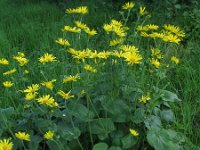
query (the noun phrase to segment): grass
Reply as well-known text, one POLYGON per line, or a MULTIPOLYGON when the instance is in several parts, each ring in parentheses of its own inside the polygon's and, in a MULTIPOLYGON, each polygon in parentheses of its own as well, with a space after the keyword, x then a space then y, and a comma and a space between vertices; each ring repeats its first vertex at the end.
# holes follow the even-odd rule
MULTIPOLYGON (((55 39, 60 36, 62 36, 60 30, 66 22, 70 24, 71 20, 64 20, 64 8, 74 6, 80 5, 79 1, 72 3, 61 3, 61 5, 47 1, 26 1, 22 0, 18 1, 2 0, 0 2, 1 9, 0 10, 0 53, 1 57, 11 57, 11 51, 23 51, 27 54, 30 53, 34 58, 38 57, 37 51, 52 50, 52 51, 58 47, 55 43, 55 39)), ((179 131, 184 133, 191 141, 197 145, 200 143, 200 109, 199 111, 200 103, 199 95, 200 91, 199 85, 200 79, 200 70, 199 61, 200 47, 197 41, 187 41, 184 47, 180 48, 181 63, 178 69, 169 73, 169 81, 173 84, 169 84, 169 88, 176 92, 182 101, 182 102, 173 107, 176 117, 176 129, 179 131)), ((82 1, 81 4, 89 5, 93 16, 87 18, 87 22, 95 27, 100 25, 112 18, 118 10, 118 2, 114 8, 111 2, 109 2, 107 7, 112 9, 103 8, 104 2, 99 0, 95 3, 82 1), (92 19, 94 18, 99 18, 96 20, 92 19)), ((1 102, 0 107, 6 107, 13 104, 1 102)), ((3 100, 0 96, 0 100, 3 101, 3 100)))

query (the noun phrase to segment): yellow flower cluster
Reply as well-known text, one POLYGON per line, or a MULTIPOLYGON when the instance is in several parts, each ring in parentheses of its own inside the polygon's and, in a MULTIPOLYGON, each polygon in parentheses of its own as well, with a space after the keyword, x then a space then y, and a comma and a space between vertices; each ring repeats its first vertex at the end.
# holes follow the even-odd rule
POLYGON ((25 59, 25 54, 22 52, 18 52, 17 55, 13 56, 13 60, 14 59, 19 62, 19 65, 22 66, 23 66, 28 63, 29 60, 26 58, 25 59))
POLYGON ((86 24, 81 22, 82 21, 75 21, 76 26, 85 32, 90 36, 93 36, 97 34, 97 31, 93 29, 90 29, 86 24))
POLYGON ((8 65, 9 63, 9 61, 7 59, 3 58, 1 58, 0 61, 0 65, 8 65))
POLYGON ((44 55, 39 58, 39 62, 43 64, 47 63, 48 62, 52 62, 57 61, 55 56, 54 56, 51 54, 45 53, 44 55))
POLYGON ((81 7, 73 8, 66 9, 66 12, 69 14, 87 14, 88 13, 88 9, 87 6, 79 6, 81 7))
POLYGON ((122 22, 112 19, 110 24, 105 24, 104 23, 103 28, 107 33, 112 32, 116 34, 117 36, 121 37, 125 37, 127 33, 126 32, 128 29, 128 27, 124 27, 122 23, 122 22))

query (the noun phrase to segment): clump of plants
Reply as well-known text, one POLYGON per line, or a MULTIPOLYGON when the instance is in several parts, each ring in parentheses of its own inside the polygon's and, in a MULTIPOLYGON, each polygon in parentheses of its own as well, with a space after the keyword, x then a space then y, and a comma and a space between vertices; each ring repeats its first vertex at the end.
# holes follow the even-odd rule
POLYGON ((31 149, 74 150, 78 149, 109 150, 152 148, 161 150, 174 149, 197 149, 183 134, 174 130, 176 126, 176 117, 171 106, 175 105, 181 101, 176 94, 168 90, 168 86, 170 82, 168 78, 168 73, 175 69, 181 62, 178 55, 178 50, 180 43, 186 34, 177 26, 167 24, 160 26, 151 23, 151 17, 145 6, 139 6, 133 2, 127 2, 122 7, 120 14, 121 19, 117 19, 113 18, 98 27, 94 29, 91 24, 85 22, 87 15, 91 15, 87 6, 66 9, 66 20, 72 20, 72 22, 66 24, 62 29, 63 36, 58 38, 55 42, 59 45, 57 50, 52 49, 41 51, 33 52, 33 54, 26 54, 26 52, 10 52, 10 57, 0 59, 0 63, 2 72, 2 81, 4 102, 0 102, 7 108, 1 108, 0 111, 1 120, 0 125, 0 149, 6 150, 15 149, 31 149), (129 18, 134 15, 136 20, 130 22, 129 18))

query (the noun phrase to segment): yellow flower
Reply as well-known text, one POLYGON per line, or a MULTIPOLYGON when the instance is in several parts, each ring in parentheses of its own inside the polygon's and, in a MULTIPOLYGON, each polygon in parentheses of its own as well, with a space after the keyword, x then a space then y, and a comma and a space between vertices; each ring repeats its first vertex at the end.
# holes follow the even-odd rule
POLYGON ((152 58, 150 61, 150 63, 156 67, 157 68, 161 67, 160 66, 160 62, 156 59, 152 58))
POLYGON ((124 54, 123 51, 117 52, 119 51, 113 51, 112 55, 118 57, 119 58, 123 57, 124 54))
POLYGON ((52 62, 57 61, 56 58, 56 57, 51 54, 45 53, 44 55, 39 58, 39 62, 40 62, 44 64, 48 62, 52 62))
POLYGON ((162 59, 163 57, 163 56, 158 48, 151 48, 151 55, 152 57, 156 57, 158 59, 162 59))
POLYGON ((98 71, 96 69, 91 66, 87 64, 87 65, 84 66, 84 69, 91 72, 96 73, 98 71))
POLYGON ((59 39, 55 41, 57 43, 64 46, 70 46, 70 44, 68 40, 61 38, 59 38, 59 39))
POLYGON ((139 14, 142 16, 146 14, 148 12, 145 11, 146 7, 140 7, 139 10, 139 14))
POLYGON ((84 50, 82 51, 73 51, 75 52, 72 56, 72 57, 83 61, 83 62, 86 60, 84 59, 88 57, 88 52, 84 50))
POLYGON ((181 40, 178 36, 171 34, 167 34, 169 35, 165 35, 162 39, 164 40, 162 41, 169 42, 179 44, 179 43, 181 40))
POLYGON ((54 79, 52 80, 47 82, 43 82, 40 84, 51 90, 53 89, 53 83, 56 82, 56 79, 54 79))
POLYGON ((105 59, 107 59, 111 54, 112 53, 107 51, 103 51, 98 53, 98 58, 105 59))
POLYGON ((63 32, 64 31, 66 31, 74 33, 78 33, 82 30, 78 29, 80 28, 68 26, 64 26, 63 32))
POLYGON ((151 99, 149 92, 147 95, 143 96, 139 99, 140 102, 145 103, 151 99))
POLYGON ((134 136, 135 136, 135 137, 139 135, 139 133, 135 130, 133 129, 129 129, 130 133, 134 136))
POLYGON ((50 97, 50 95, 45 95, 43 96, 38 98, 37 101, 38 103, 49 106, 50 107, 57 107, 58 105, 57 101, 56 103, 53 97, 50 97))
POLYGON ((18 61, 20 66, 23 66, 29 62, 29 60, 23 56, 25 56, 25 54, 21 52, 17 52, 19 53, 15 56, 13 56, 13 60, 14 59, 18 61))
POLYGON ((9 141, 12 139, 2 139, 4 140, 0 140, 0 150, 12 150, 13 148, 13 143, 9 141))
POLYGON ((54 133, 53 131, 49 131, 45 133, 44 136, 45 139, 49 140, 53 139, 54 133))
POLYGON ((15 67, 14 69, 12 69, 3 73, 3 75, 9 75, 15 73, 17 71, 15 67))
POLYGON ((10 81, 5 81, 4 83, 3 81, 3 86, 7 88, 9 88, 13 86, 13 83, 10 81))
POLYGON ((71 91, 70 91, 67 93, 63 92, 65 91, 59 90, 57 93, 61 96, 62 96, 63 99, 69 99, 74 97, 74 95, 70 95, 71 91))
POLYGON ((9 63, 9 61, 7 59, 3 58, 1 58, 0 61, 0 65, 8 65, 9 63))
POLYGON ((79 21, 75 21, 76 26, 81 29, 87 29, 89 27, 87 25, 79 21))
POLYGON ((185 37, 185 33, 182 31, 181 30, 178 26, 170 25, 171 24, 166 25, 166 24, 162 27, 164 27, 164 29, 173 33, 177 36, 180 37, 185 37))
POLYGON ((132 9, 135 5, 136 4, 132 2, 129 2, 125 3, 122 7, 122 9, 128 10, 132 9))
POLYGON ((15 135, 18 139, 28 141, 30 141, 30 135, 28 133, 22 132, 17 132, 19 133, 15 133, 15 135))
POLYGON ((80 93, 82 95, 84 95, 86 93, 85 90, 81 90, 80 93))
POLYGON ((87 6, 79 6, 81 7, 73 8, 66 9, 66 12, 69 14, 77 13, 78 14, 87 14, 88 13, 88 9, 87 6))
POLYGON ((39 90, 39 84, 31 84, 33 85, 26 87, 28 88, 22 91, 25 93, 34 93, 39 90))
POLYGON ((179 60, 176 56, 172 56, 171 59, 171 61, 175 63, 175 64, 179 64, 179 60))
POLYGON ((37 96, 38 93, 36 92, 34 93, 27 93, 25 96, 25 100, 29 101, 33 99, 37 96))
POLYGON ((23 74, 29 74, 29 71, 28 70, 24 70, 23 74))
POLYGON ((120 48, 122 50, 125 52, 129 52, 134 53, 140 52, 138 50, 138 48, 137 48, 133 45, 121 45, 120 48))
POLYGON ((140 54, 134 53, 125 53, 123 57, 125 58, 129 65, 137 64, 141 63, 142 57, 140 54))
POLYGON ((69 75, 71 76, 66 77, 63 79, 63 83, 68 83, 66 82, 74 81, 74 82, 78 80, 79 78, 80 80, 80 78, 79 74, 74 75, 76 76, 69 75))
POLYGON ((159 26, 154 24, 150 24, 145 26, 150 30, 158 30, 159 26))
POLYGON ((115 46, 123 42, 125 40, 122 38, 119 38, 111 40, 109 46, 115 46))
POLYGON ((97 34, 97 31, 93 29, 91 30, 88 28, 84 29, 84 30, 88 35, 93 36, 97 34))

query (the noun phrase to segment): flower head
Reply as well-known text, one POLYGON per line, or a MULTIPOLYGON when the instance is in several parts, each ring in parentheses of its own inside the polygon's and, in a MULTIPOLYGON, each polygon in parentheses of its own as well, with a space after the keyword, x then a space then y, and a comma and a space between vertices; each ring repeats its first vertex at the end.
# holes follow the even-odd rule
POLYGON ((150 63, 156 67, 157 68, 161 67, 160 66, 160 61, 159 63, 158 59, 152 58, 150 61, 150 63))
POLYGON ((142 59, 142 56, 140 54, 136 53, 131 53, 127 52, 129 53, 125 53, 123 57, 125 58, 129 65, 138 64, 140 64, 142 59))
POLYGON ((84 69, 91 72, 96 73, 98 71, 90 65, 89 66, 88 64, 84 66, 84 69))
POLYGON ((53 89, 53 83, 56 82, 56 79, 53 79, 53 80, 45 82, 43 82, 40 84, 51 90, 53 89))
POLYGON ((19 133, 15 133, 15 135, 18 139, 28 141, 30 141, 30 135, 28 133, 24 132, 17 132, 19 133))
POLYGON ((72 13, 77 14, 83 14, 83 15, 88 13, 88 10, 87 6, 79 6, 81 7, 73 8, 66 9, 66 12, 69 14, 74 14, 72 13))
POLYGON ((148 12, 144 11, 146 10, 146 7, 140 7, 139 10, 139 14, 142 16, 146 14, 148 12))
POLYGON ((14 69, 9 70, 3 73, 3 75, 10 75, 16 72, 17 71, 15 67, 14 69))
POLYGON ((50 107, 57 107, 58 105, 57 101, 56 103, 53 97, 50 97, 50 95, 45 95, 43 96, 38 98, 37 101, 38 103, 49 106, 50 107))
POLYGON ((10 81, 5 81, 4 83, 3 81, 3 86, 7 88, 8 88, 12 87, 14 83, 13 83, 10 81))
POLYGON ((66 46, 70 46, 70 44, 68 40, 61 38, 60 38, 55 41, 55 42, 61 45, 66 46))
POLYGON ((54 133, 53 131, 49 131, 45 133, 44 136, 45 139, 49 140, 53 139, 54 133))
POLYGON ((39 58, 39 63, 40 61, 43 65, 44 64, 48 62, 52 62, 57 61, 55 56, 54 56, 51 54, 45 53, 44 55, 39 58))
POLYGON ((80 28, 68 26, 64 26, 63 32, 64 31, 66 31, 74 33, 78 33, 82 30, 78 29, 80 28))
POLYGON ((33 85, 26 87, 28 88, 22 91, 25 93, 34 93, 39 90, 39 84, 31 84, 33 85))
POLYGON ((13 143, 9 141, 11 140, 9 139, 2 139, 4 140, 0 140, 0 150, 12 150, 13 148, 13 143))
POLYGON ((149 92, 147 95, 142 96, 139 100, 140 102, 145 103, 151 99, 149 92))
POLYGON ((8 65, 9 63, 9 61, 7 59, 3 58, 1 58, 0 61, 0 65, 8 65))
POLYGON ((73 76, 71 75, 69 76, 64 78, 63 81, 63 83, 68 83, 66 82, 74 81, 74 82, 78 80, 79 78, 80 80, 80 78, 79 74, 77 74, 73 76))
POLYGON ((63 99, 69 99, 74 97, 74 95, 70 95, 71 91, 70 91, 67 93, 63 92, 65 91, 60 90, 56 93, 58 93, 58 95, 62 96, 63 99))
POLYGON ((129 129, 130 133, 134 136, 135 136, 135 137, 139 135, 139 133, 135 130, 133 129, 129 129))
POLYGON ((33 99, 37 96, 38 93, 36 92, 34 93, 27 93, 25 96, 25 100, 29 101, 33 99))
POLYGON ((176 56, 172 56, 171 59, 172 62, 176 64, 179 64, 179 60, 176 56))
POLYGON ((29 62, 29 61, 26 57, 25 59, 25 54, 21 52, 18 52, 17 55, 13 56, 13 60, 14 59, 19 62, 19 65, 22 66, 23 66, 29 62))
POLYGON ((135 5, 136 4, 132 2, 129 2, 125 3, 122 7, 122 9, 127 10, 128 10, 132 9, 135 5))

